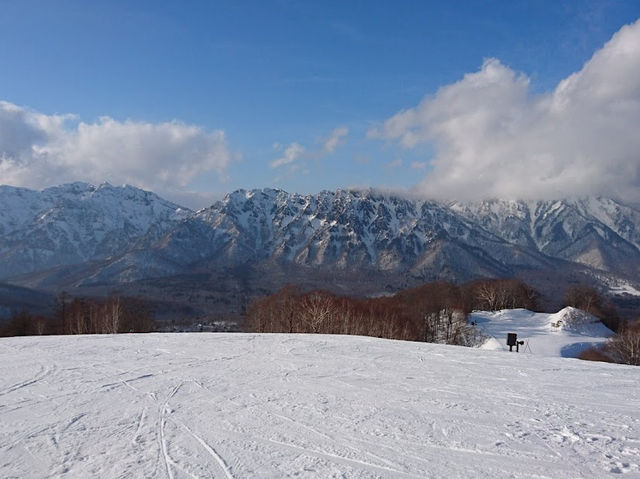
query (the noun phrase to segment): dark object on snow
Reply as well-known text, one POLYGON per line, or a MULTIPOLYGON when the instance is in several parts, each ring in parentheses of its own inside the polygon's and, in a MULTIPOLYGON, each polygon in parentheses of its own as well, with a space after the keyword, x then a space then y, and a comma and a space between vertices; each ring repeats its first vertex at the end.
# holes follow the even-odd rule
POLYGON ((518 341, 517 338, 517 334, 515 333, 508 333, 507 336, 507 345, 509 346, 509 350, 511 353, 513 346, 516 346, 516 352, 519 352, 519 347, 520 345, 524 345, 524 341, 518 341))

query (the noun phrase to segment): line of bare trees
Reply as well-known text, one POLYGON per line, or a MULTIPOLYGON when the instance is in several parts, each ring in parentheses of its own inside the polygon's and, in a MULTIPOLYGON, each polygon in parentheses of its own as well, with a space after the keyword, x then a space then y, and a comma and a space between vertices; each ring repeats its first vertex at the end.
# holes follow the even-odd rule
POLYGON ((495 311, 505 309, 526 308, 524 309, 535 310, 538 308, 538 300, 539 296, 538 292, 519 279, 484 279, 471 282, 463 287, 463 291, 466 296, 472 310, 495 311))
POLYGON ((346 334, 363 335, 396 339, 466 345, 473 345, 479 341, 478 331, 468 324, 468 313, 474 309, 536 308, 537 293, 519 279, 477 281, 461 287, 447 282, 434 282, 400 292, 394 296, 362 299, 337 296, 325 291, 300 292, 296 288, 289 286, 272 295, 254 301, 249 308, 245 320, 246 329, 253 332, 346 334))
POLYGON ((387 300, 364 300, 337 296, 325 291, 314 291, 303 293, 293 287, 289 286, 272 295, 254 301, 249 308, 245 321, 246 330, 255 332, 308 333, 366 335, 384 337, 392 339, 413 339, 416 334, 414 327, 402 313, 387 300))
POLYGON ((0 327, 0 336, 14 336, 64 334, 112 334, 126 332, 148 332, 156 330, 152 314, 143 301, 137 299, 114 296, 102 299, 90 298, 72 298, 65 294, 61 294, 57 300, 55 316, 51 317, 36 315, 23 311, 15 313, 9 321, 0 327))

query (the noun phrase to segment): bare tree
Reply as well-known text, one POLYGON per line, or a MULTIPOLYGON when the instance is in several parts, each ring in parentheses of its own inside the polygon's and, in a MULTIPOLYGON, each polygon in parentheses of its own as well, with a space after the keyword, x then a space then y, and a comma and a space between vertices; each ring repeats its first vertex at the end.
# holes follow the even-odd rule
POLYGON ((615 336, 609 340, 606 349, 616 362, 632 365, 640 365, 640 322, 633 325, 626 325, 622 326, 615 336))
POLYGON ((334 310, 332 296, 328 293, 320 291, 314 291, 303 296, 301 303, 301 309, 300 313, 302 321, 312 333, 319 333, 324 331, 329 324, 329 320, 334 310))
POLYGON ((465 287, 467 295, 472 309, 492 311, 506 309, 523 308, 533 310, 537 308, 538 293, 519 279, 511 278, 513 279, 489 279, 474 281, 465 287))
POLYGON ((118 333, 122 318, 122 306, 121 301, 119 297, 112 297, 105 305, 105 311, 104 316, 106 321, 104 332, 112 334, 118 333))
POLYGON ((584 285, 573 285, 568 287, 565 296, 565 304, 585 311, 596 316, 600 314, 602 303, 602 299, 599 292, 595 288, 584 285))

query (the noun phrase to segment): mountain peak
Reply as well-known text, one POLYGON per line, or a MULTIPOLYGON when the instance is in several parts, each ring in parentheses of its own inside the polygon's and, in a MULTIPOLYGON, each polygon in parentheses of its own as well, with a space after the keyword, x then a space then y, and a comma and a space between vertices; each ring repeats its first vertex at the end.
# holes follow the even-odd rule
POLYGON ((267 260, 294 266, 327 268, 344 271, 376 271, 419 278, 465 280, 477 277, 513 275, 516 271, 560 267, 567 264, 634 277, 640 272, 640 211, 605 198, 546 201, 489 200, 481 202, 441 202, 417 200, 374 189, 342 189, 310 195, 291 194, 276 188, 237 190, 207 208, 193 213, 148 192, 129 185, 113 186, 105 182, 97 187, 79 182, 38 191, 0 186, 0 202, 6 207, 0 211, 0 274, 5 278, 54 267, 102 260, 108 264, 93 276, 107 283, 187 272, 196 265, 245 265, 267 260))

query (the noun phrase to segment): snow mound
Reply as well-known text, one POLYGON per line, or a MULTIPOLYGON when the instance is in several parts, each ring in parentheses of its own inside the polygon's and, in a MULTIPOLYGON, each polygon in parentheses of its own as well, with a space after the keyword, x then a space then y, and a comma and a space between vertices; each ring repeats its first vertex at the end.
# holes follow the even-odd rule
POLYGON ((538 356, 577 357, 582 352, 592 346, 601 344, 614 334, 595 317, 581 310, 571 307, 567 307, 554 314, 542 313, 537 313, 524 309, 505 310, 493 312, 479 311, 473 312, 470 316, 470 321, 475 323, 479 330, 489 337, 480 349, 509 351, 506 341, 508 332, 517 334, 518 340, 526 342, 519 347, 521 353, 538 356))
POLYGON ((604 326, 598 318, 582 310, 568 306, 556 313, 549 316, 549 327, 553 330, 564 330, 592 334, 605 333, 602 329, 604 326))
POLYGON ((480 349, 487 350, 501 350, 503 349, 503 345, 495 338, 493 337, 489 337, 484 343, 479 346, 480 349))
POLYGON ((403 478, 555 478, 640 476, 640 386, 637 367, 510 354, 459 347, 346 336, 222 334, 171 334, 14 338, 0 338, 0 477, 143 478, 403 478))

